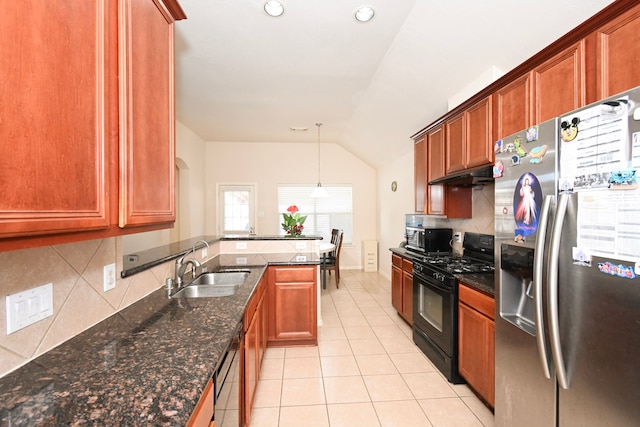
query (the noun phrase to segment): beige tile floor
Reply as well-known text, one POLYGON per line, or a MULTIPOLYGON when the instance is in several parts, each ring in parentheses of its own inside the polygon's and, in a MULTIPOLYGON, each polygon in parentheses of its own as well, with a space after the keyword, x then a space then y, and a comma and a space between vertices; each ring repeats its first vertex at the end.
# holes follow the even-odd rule
POLYGON ((251 427, 340 427, 376 427, 423 427, 494 426, 494 416, 465 385, 453 385, 447 382, 413 343, 410 328, 397 314, 391 305, 390 282, 380 274, 357 271, 343 271, 339 290, 332 276, 321 296, 323 325, 319 329, 319 343, 317 347, 269 348, 266 352, 251 419, 251 427))

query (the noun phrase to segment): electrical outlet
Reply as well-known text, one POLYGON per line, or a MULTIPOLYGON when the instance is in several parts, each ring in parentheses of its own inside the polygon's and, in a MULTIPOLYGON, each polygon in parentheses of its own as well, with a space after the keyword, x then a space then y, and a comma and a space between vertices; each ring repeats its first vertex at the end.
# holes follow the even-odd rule
POLYGON ((460 243, 461 241, 461 232, 455 232, 454 235, 454 239, 453 237, 454 242, 460 243))
POLYGON ((6 311, 7 335, 28 326, 53 314, 53 289, 52 282, 44 285, 14 294, 6 297, 6 311))
POLYGON ((208 255, 208 248, 206 246, 201 249, 201 258, 205 259, 208 255))
POLYGON ((307 242, 303 241, 301 242, 296 242, 296 249, 299 250, 303 250, 307 248, 307 242))
POLYGON ((247 242, 237 242, 236 245, 236 249, 247 249, 247 242))
POLYGON ((236 257, 236 264, 239 265, 246 265, 247 263, 247 257, 236 257))
POLYGON ((104 266, 103 271, 103 284, 104 292, 108 291, 115 288, 116 284, 116 264, 112 263, 104 266))

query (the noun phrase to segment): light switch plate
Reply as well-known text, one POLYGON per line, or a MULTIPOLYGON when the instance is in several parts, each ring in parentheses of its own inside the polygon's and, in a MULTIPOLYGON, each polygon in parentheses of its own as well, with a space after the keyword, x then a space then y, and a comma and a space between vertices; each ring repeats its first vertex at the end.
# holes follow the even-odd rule
POLYGON ((6 297, 7 334, 10 334, 52 315, 53 315, 53 287, 52 282, 44 285, 14 294, 6 297))
POLYGON ((103 273, 103 282, 104 292, 108 291, 116 287, 116 264, 112 263, 104 266, 103 273))

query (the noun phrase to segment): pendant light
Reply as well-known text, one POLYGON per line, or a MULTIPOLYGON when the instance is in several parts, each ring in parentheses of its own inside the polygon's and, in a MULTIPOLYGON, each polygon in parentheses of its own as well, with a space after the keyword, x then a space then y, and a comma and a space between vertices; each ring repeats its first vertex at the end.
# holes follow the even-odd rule
POLYGON ((322 125, 322 123, 317 123, 315 124, 318 129, 318 142, 317 146, 318 150, 318 180, 316 188, 312 192, 310 197, 315 198, 328 197, 326 190, 322 186, 320 179, 320 128, 322 125))

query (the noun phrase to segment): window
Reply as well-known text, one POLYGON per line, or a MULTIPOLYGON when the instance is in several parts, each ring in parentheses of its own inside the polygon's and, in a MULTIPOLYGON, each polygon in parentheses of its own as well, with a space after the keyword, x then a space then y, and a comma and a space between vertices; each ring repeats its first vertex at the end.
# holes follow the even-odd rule
POLYGON ((303 233, 309 235, 321 235, 326 240, 330 240, 332 228, 343 229, 343 243, 352 243, 352 185, 343 185, 323 186, 330 196, 326 198, 311 198, 310 195, 316 185, 279 184, 278 189, 278 199, 279 221, 278 225, 281 235, 285 234, 281 227, 282 219, 282 213, 286 213, 288 207, 295 204, 299 209, 301 215, 307 215, 303 233))
POLYGON ((250 185, 223 185, 219 186, 220 226, 222 234, 249 234, 250 228, 254 227, 254 187, 250 185))

